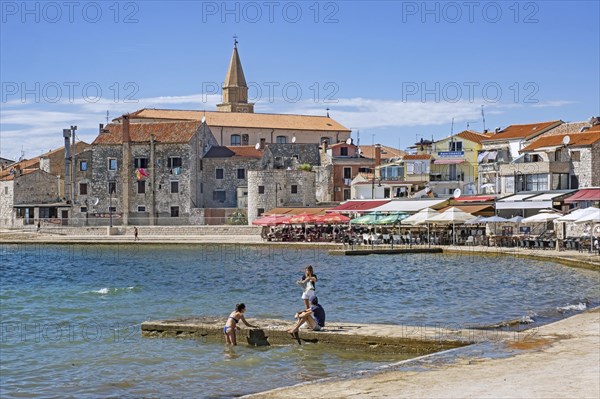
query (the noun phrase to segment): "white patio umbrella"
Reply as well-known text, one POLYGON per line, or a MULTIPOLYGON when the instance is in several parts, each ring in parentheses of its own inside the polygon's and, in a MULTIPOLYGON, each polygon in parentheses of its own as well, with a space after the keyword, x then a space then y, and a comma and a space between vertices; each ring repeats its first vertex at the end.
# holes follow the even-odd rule
MULTIPOLYGON (((425 208, 401 221, 405 226, 406 224, 414 226, 427 223, 427 218, 428 219, 436 215, 439 215, 439 212, 431 208, 425 208)), ((427 232, 428 240, 430 243, 429 225, 427 224, 427 232)))
POLYGON ((587 207, 589 208, 579 209, 572 212, 559 218, 555 219, 556 222, 572 222, 584 217, 600 213, 600 209, 593 207, 587 207))
POLYGON ((559 218, 563 215, 556 213, 546 211, 546 212, 541 211, 538 214, 525 218, 520 222, 525 224, 536 223, 542 223, 554 220, 559 218))
POLYGON ((578 224, 585 223, 600 223, 600 209, 596 209, 596 212, 591 213, 580 218, 574 221, 574 223, 578 224))
POLYGON ((412 215, 403 220, 402 219, 402 224, 416 225, 426 223, 427 219, 439 214, 440 213, 431 208, 425 208, 412 215))
MULTIPOLYGON (((508 219, 496 215, 482 219, 482 222, 488 224, 492 224, 496 225, 498 223, 504 223, 508 222, 508 219)), ((497 228, 498 227, 494 226, 493 233, 495 235, 497 235, 497 228)))
POLYGON ((517 224, 522 223, 522 220, 525 219, 521 216, 515 216, 507 220, 508 222, 517 223, 517 224))
POLYGON ((455 244, 455 224, 464 224, 467 220, 473 219, 473 215, 463 211, 455 207, 451 207, 445 211, 426 220, 426 222, 441 224, 452 224, 453 228, 453 244, 455 244))
POLYGON ((485 218, 481 216, 476 216, 478 217, 475 217, 466 221, 464 224, 472 225, 479 224, 483 223, 483 219, 485 219, 485 218))

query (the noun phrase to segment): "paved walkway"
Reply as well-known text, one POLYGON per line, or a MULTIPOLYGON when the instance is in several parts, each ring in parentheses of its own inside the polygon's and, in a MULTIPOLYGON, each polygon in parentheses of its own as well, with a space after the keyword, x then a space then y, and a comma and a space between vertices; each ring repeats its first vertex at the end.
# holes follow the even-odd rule
POLYGON ((596 399, 600 397, 600 310, 596 309, 540 328, 526 340, 506 342, 505 347, 510 356, 502 358, 486 358, 484 350, 478 355, 460 356, 461 351, 469 347, 454 350, 454 361, 435 361, 436 357, 443 357, 444 353, 430 355, 424 363, 421 358, 404 362, 405 371, 388 371, 365 377, 346 380, 333 379, 308 383, 249 396, 256 399, 325 397, 329 399, 342 398, 420 398, 428 399, 440 398, 483 398, 596 399), (421 372, 415 370, 425 367, 421 372), (412 362, 416 367, 410 368, 412 362))

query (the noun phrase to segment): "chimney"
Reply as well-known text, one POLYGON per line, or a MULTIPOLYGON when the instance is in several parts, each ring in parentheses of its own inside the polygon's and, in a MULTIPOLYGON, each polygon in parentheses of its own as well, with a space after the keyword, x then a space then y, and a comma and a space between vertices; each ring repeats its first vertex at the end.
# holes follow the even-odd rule
POLYGON ((259 149, 262 150, 264 150, 265 146, 266 140, 265 138, 261 138, 260 141, 259 149))
POLYGON ((99 134, 103 133, 104 125, 105 124, 100 123, 99 126, 99 134))
POLYGON ((323 140, 321 149, 324 154, 327 152, 328 145, 328 141, 327 140, 323 140))
POLYGON ((122 141, 125 142, 129 142, 131 141, 130 134, 130 127, 129 114, 124 114, 122 124, 123 124, 122 131, 122 141))
POLYGON ((375 166, 380 166, 381 164, 381 146, 380 144, 376 144, 375 147, 375 166))
POLYGON ((495 130, 495 134, 498 134, 500 132, 501 128, 500 127, 496 127, 495 130))

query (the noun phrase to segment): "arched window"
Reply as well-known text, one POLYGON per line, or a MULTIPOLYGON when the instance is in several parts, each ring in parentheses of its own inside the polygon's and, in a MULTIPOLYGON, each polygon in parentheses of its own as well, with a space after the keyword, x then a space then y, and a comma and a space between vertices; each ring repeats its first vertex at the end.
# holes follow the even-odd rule
POLYGON ((241 136, 237 134, 232 134, 231 137, 230 145, 235 146, 237 146, 241 145, 241 136))
POLYGON ((287 136, 277 136, 276 139, 276 143, 281 144, 286 144, 287 142, 287 136))

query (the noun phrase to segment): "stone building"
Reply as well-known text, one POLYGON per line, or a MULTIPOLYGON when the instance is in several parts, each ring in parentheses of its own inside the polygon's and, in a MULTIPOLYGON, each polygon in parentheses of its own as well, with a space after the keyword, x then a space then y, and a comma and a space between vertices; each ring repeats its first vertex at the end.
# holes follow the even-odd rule
POLYGON ((26 225, 32 225, 40 219, 44 219, 49 222, 60 222, 59 217, 66 221, 68 217, 68 207, 65 203, 60 201, 60 195, 59 191, 60 181, 58 177, 39 169, 18 169, 13 173, 0 177, 0 225, 5 228, 14 227, 22 227, 26 225))
MULTIPOLYGON (((328 116, 269 114, 254 113, 254 105, 248 103, 246 82, 236 46, 233 51, 223 90, 223 102, 217 106, 217 111, 142 109, 115 119, 106 128, 102 127, 98 136, 92 145, 92 175, 90 183, 82 177, 88 206, 81 206, 80 211, 85 211, 89 224, 107 224, 107 218, 115 224, 195 224, 224 222, 229 214, 250 206, 251 187, 248 173, 255 171, 281 170, 289 173, 289 180, 296 176, 302 179, 296 184, 282 178, 281 184, 302 189, 281 198, 299 204, 314 204, 314 174, 301 173, 296 169, 318 167, 320 163, 318 146, 322 139, 329 142, 346 141, 350 136, 351 131, 328 116), (303 192, 311 186, 313 193, 303 192)), ((255 215, 268 201, 264 201, 249 213, 255 215)), ((279 186, 274 185, 276 194, 279 186)))
POLYGON ((271 209, 284 206, 289 207, 310 207, 316 205, 315 187, 316 181, 316 172, 302 170, 272 169, 270 170, 259 170, 249 171, 248 176, 248 223, 250 223, 265 212, 271 209))

